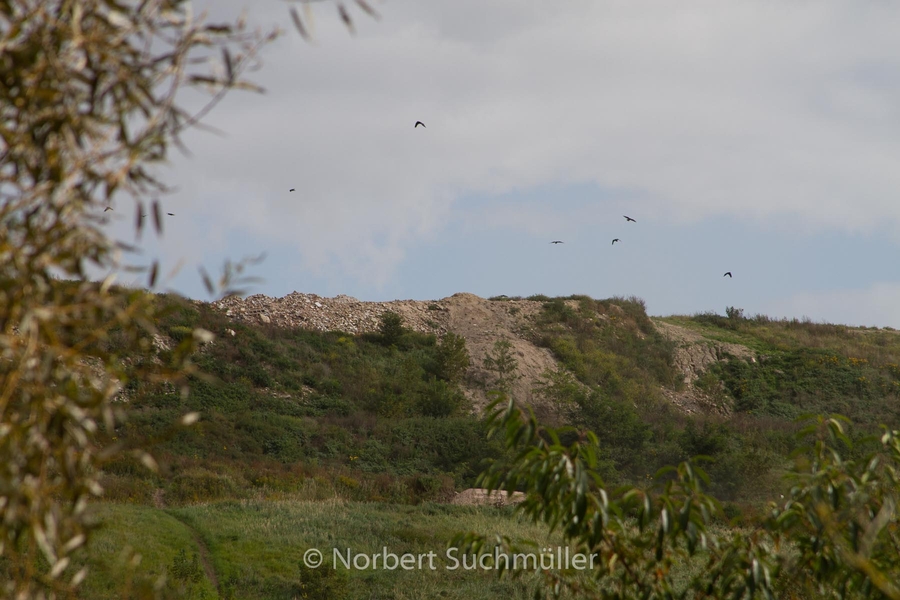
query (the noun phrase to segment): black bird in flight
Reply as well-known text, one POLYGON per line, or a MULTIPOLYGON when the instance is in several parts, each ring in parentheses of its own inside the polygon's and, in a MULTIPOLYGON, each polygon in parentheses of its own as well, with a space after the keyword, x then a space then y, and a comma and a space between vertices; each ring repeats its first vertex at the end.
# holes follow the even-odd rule
POLYGON ((105 212, 113 210, 111 207, 107 206, 104 210, 103 212, 105 213, 105 212))
POLYGON ((627 222, 636 222, 636 220, 626 215, 623 215, 627 222))
POLYGON ((420 124, 424 129, 425 125, 424 123, 420 121, 416 121, 414 128, 417 128, 420 124))
POLYGON ((168 216, 175 216, 174 213, 169 213, 171 212, 167 213, 168 216))
POLYGON ((293 192, 295 191, 295 188, 292 188, 288 191, 293 192))
POLYGON ((555 241, 549 242, 552 244, 560 244, 565 242, 557 240, 555 241))
POLYGON ((612 240, 612 245, 616 244, 615 243, 620 241, 620 239, 618 238, 616 238, 612 240))
POLYGON ((730 278, 733 278, 731 271, 727 272, 722 276, 724 277, 726 276, 730 278))

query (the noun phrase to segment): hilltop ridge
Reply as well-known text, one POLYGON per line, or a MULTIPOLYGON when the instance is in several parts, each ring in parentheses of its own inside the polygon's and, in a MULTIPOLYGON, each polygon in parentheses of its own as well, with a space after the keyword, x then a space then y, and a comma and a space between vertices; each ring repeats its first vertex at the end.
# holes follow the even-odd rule
MULTIPOLYGON (((232 296, 209 304, 236 322, 324 331, 341 331, 355 335, 377 332, 381 315, 389 311, 399 314, 407 328, 420 333, 439 336, 451 332, 464 337, 472 360, 464 391, 477 408, 483 408, 487 400, 484 390, 488 375, 481 365, 497 340, 507 340, 512 344, 521 378, 513 383, 512 395, 528 405, 538 402, 533 393, 543 374, 564 367, 550 350, 535 344, 535 320, 544 308, 547 299, 510 298, 505 296, 489 299, 463 292, 438 300, 362 301, 344 294, 330 298, 296 291, 280 298, 258 294, 243 298, 232 296)), ((730 414, 730 406, 696 387, 695 383, 712 365, 728 356, 754 362, 756 352, 740 344, 711 341, 691 329, 659 319, 651 319, 655 328, 673 342, 673 364, 683 377, 684 386, 662 386, 659 391, 678 409, 688 414, 730 414)), ((577 299, 567 299, 565 304, 574 310, 579 308, 577 299)), ((610 315, 599 312, 593 317, 611 322, 610 315)))

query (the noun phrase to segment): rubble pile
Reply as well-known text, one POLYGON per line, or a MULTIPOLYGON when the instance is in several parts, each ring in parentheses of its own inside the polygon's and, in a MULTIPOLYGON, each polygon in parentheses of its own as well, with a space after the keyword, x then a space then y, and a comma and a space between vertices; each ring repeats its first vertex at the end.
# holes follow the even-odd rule
POLYGON ((367 333, 377 331, 383 312, 392 311, 402 316, 405 327, 420 332, 440 335, 448 331, 447 307, 442 305, 444 301, 429 301, 399 300, 388 302, 366 302, 344 295, 328 298, 312 294, 294 292, 281 298, 273 298, 259 294, 243 298, 234 296, 212 303, 213 307, 223 311, 234 320, 253 323, 271 324, 282 327, 296 327, 324 331, 342 331, 353 334, 367 333))
MULTIPOLYGON (((377 332, 384 312, 392 311, 400 315, 406 328, 440 337, 451 331, 465 340, 471 361, 463 386, 465 393, 479 411, 490 402, 485 392, 496 376, 484 366, 485 358, 493 351, 497 341, 506 340, 511 343, 519 377, 513 384, 512 395, 527 404, 535 407, 541 400, 532 392, 546 372, 556 370, 559 366, 550 350, 534 344, 534 318, 541 313, 544 302, 515 298, 484 299, 469 293, 458 293, 445 299, 431 301, 399 300, 387 302, 366 302, 344 295, 331 298, 295 292, 281 298, 255 295, 244 298, 234 296, 212 303, 212 307, 223 312, 233 321, 323 331, 341 331, 353 335, 377 332)), ((715 363, 732 357, 750 362, 756 361, 755 352, 743 346, 711 341, 685 328, 654 319, 657 330, 676 344, 674 362, 684 376, 684 387, 678 390, 667 388, 660 390, 674 405, 687 414, 729 414, 732 408, 726 399, 704 392, 695 385, 696 380, 715 363)), ((621 310, 613 304, 609 314, 597 314, 598 319, 616 319, 621 310)), ((234 337, 235 331, 227 327, 221 334, 234 337)), ((566 300, 567 305, 574 309, 578 306, 576 300, 566 300)), ((460 501, 484 502, 481 497, 460 501)))

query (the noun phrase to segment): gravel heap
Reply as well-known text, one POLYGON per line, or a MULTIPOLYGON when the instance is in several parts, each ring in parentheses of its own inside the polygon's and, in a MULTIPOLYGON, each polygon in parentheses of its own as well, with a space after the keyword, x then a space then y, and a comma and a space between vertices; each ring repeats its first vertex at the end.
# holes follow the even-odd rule
POLYGON ((398 300, 389 302, 365 302, 346 295, 339 295, 333 298, 321 297, 317 295, 295 292, 281 298, 274 298, 259 294, 243 298, 233 296, 211 303, 213 307, 223 311, 228 316, 237 321, 270 324, 282 327, 296 327, 324 331, 342 331, 353 334, 367 333, 377 331, 382 313, 389 311, 396 312, 403 317, 404 326, 415 331, 440 335, 448 331, 447 309, 441 301, 398 300))

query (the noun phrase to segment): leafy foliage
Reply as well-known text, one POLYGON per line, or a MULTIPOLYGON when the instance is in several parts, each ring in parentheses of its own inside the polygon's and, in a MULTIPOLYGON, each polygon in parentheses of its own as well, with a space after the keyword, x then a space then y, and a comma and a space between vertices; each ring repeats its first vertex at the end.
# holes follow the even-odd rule
POLYGON ((782 557, 782 568, 795 584, 812 597, 873 597, 900 598, 900 514, 897 509, 900 498, 900 431, 884 429, 882 435, 868 449, 861 460, 847 460, 846 455, 853 445, 845 430, 846 418, 819 418, 800 432, 812 439, 791 475, 794 484, 789 502, 772 510, 767 524, 776 544, 789 545, 794 551, 782 557))
MULTIPOLYGON (((119 360, 121 352, 145 353, 152 348, 158 309, 153 297, 142 292, 128 292, 90 281, 87 273, 116 268, 115 252, 128 247, 111 240, 102 228, 104 206, 119 208, 122 195, 134 200, 138 237, 152 221, 157 234, 162 232, 161 205, 149 198, 167 190, 150 166, 166 159, 170 146, 200 117, 182 110, 175 100, 178 91, 192 87, 213 92, 212 106, 229 89, 256 89, 240 75, 259 48, 274 36, 244 31, 243 24, 208 24, 193 20, 184 0, 158 0, 125 6, 99 0, 25 0, 0 5, 0 290, 0 511, 0 556, 10 562, 13 577, 0 583, 0 596, 23 598, 56 597, 82 581, 86 571, 71 572, 71 555, 88 540, 87 501, 101 494, 98 468, 123 449, 117 443, 98 444, 98 433, 113 431, 124 415, 112 402, 120 386, 135 380, 182 382, 190 367, 187 357, 208 335, 200 330, 185 336, 163 364, 138 363, 127 377, 119 360)), ((158 263, 147 268, 149 287, 157 285, 158 263)), ((146 465, 156 464, 149 455, 137 450, 146 465)))
MULTIPOLYGON (((812 439, 792 472, 795 482, 790 499, 780 506, 773 504, 767 517, 751 532, 739 535, 721 534, 712 524, 723 515, 721 504, 703 490, 709 479, 694 459, 659 471, 654 486, 608 489, 598 469, 598 439, 587 431, 569 443, 560 442, 565 431, 542 427, 533 416, 525 417, 514 403, 502 397, 495 402, 491 418, 494 430, 503 434, 508 447, 518 452, 512 463, 485 472, 482 483, 491 489, 522 490, 527 496, 517 510, 528 519, 560 532, 573 551, 596 556, 603 568, 593 571, 590 581, 565 571, 546 571, 547 591, 555 595, 565 588, 576 597, 630 598, 645 597, 773 598, 795 589, 811 597, 856 598, 900 598, 900 537, 898 533, 897 497, 900 492, 900 432, 885 431, 874 451, 862 462, 845 461, 838 446, 851 444, 840 418, 821 418, 800 433, 812 439), (692 564, 703 565, 699 570, 685 569, 692 564)), ((494 545, 513 552, 522 545, 502 535, 491 540, 477 533, 457 536, 455 545, 473 554, 485 553, 494 545)))

